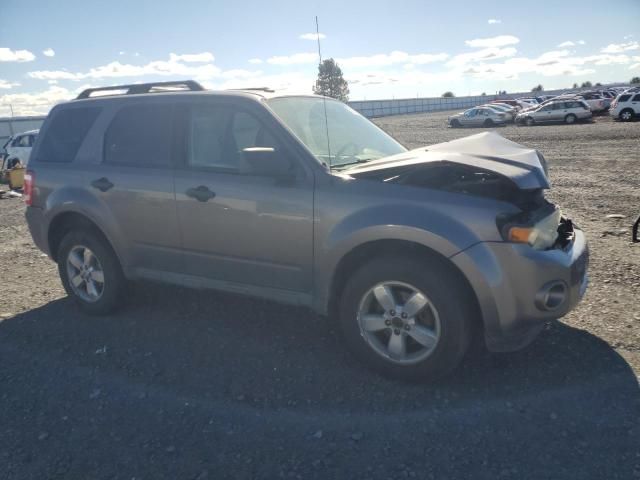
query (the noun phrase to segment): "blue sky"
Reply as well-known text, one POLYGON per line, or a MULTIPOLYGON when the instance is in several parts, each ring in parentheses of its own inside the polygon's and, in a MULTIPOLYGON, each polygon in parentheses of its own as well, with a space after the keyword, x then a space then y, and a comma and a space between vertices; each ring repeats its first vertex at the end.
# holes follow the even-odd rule
POLYGON ((0 7, 0 115, 6 114, 10 102, 16 114, 45 113, 52 104, 73 97, 80 89, 91 86, 158 80, 194 78, 211 88, 233 88, 247 86, 268 86, 295 92, 310 92, 318 68, 315 36, 314 15, 319 16, 323 56, 337 58, 350 84, 351 100, 398 97, 437 96, 449 89, 458 95, 526 90, 540 83, 548 89, 565 87, 587 80, 604 82, 627 81, 640 72, 640 0, 588 1, 440 1, 275 1, 271 2, 161 1, 56 1, 2 0, 0 7))

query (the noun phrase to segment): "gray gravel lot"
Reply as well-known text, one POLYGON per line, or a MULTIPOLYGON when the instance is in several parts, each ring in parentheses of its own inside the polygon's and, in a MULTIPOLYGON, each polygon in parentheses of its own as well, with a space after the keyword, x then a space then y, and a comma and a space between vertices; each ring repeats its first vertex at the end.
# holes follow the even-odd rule
MULTIPOLYGON (((476 351, 450 379, 432 386, 395 383, 368 372, 347 354, 328 323, 304 310, 237 296, 152 285, 134 285, 128 308, 112 316, 99 318, 82 315, 64 296, 54 264, 33 247, 23 218, 24 208, 19 198, 0 201, 0 479, 103 479, 326 478, 621 479, 640 478, 640 244, 630 244, 630 223, 640 212, 640 122, 622 124, 600 116, 594 123, 568 126, 503 127, 495 130, 509 139, 540 149, 549 161, 554 190, 550 195, 588 234, 592 253, 590 289, 579 308, 543 331, 539 339, 521 353, 496 355, 476 351), (626 215, 624 219, 607 219, 610 213, 626 215)), ((446 129, 446 113, 381 118, 375 121, 410 148, 476 134, 484 129, 446 129)))

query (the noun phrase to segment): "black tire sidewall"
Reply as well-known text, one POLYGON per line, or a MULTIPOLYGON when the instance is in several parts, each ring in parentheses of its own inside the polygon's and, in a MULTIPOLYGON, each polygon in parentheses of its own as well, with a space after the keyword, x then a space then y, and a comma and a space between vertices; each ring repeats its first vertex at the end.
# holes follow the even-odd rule
POLYGON ((460 295, 461 289, 456 278, 445 268, 437 264, 421 262, 407 257, 388 257, 374 260, 357 270, 347 282, 339 303, 339 321, 345 342, 352 352, 369 367, 385 376, 397 379, 413 381, 419 380, 426 381, 437 380, 452 371, 462 360, 470 342, 470 310, 468 300, 464 295, 460 295), (360 302, 366 292, 380 282, 393 280, 411 284, 423 292, 437 309, 440 320, 440 339, 435 349, 427 358, 416 364, 402 365, 394 363, 382 357, 372 349, 361 335, 357 320, 357 314, 360 302))
POLYGON ((565 118, 565 123, 568 124, 572 124, 576 122, 577 118, 576 116, 572 114, 568 114, 565 118), (574 119, 571 121, 569 121, 569 117, 570 118, 574 119))
POLYGON ((57 256, 59 273, 64 289, 82 310, 90 314, 99 315, 110 313, 120 306, 123 298, 125 280, 118 259, 110 246, 101 238, 92 232, 84 231, 71 231, 64 236, 60 244, 57 256), (105 280, 103 294, 97 302, 88 302, 75 294, 70 284, 67 272, 66 263, 69 252, 73 247, 79 245, 88 247, 98 259, 102 267, 105 280))

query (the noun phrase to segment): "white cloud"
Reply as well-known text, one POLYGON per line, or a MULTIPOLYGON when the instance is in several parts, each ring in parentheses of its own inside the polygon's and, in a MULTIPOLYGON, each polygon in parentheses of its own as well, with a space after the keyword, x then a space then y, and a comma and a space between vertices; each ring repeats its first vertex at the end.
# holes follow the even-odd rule
POLYGON ((294 54, 287 56, 274 56, 267 59, 267 63, 274 65, 288 65, 307 64, 318 63, 318 57, 317 53, 300 53, 294 54))
POLYGON ((0 89, 10 89, 17 86, 21 86, 20 85, 19 83, 11 82, 1 79, 0 80, 0 89))
POLYGON ((214 58, 210 53, 189 55, 179 55, 171 54, 168 61, 163 60, 153 61, 143 65, 124 64, 118 61, 114 61, 108 64, 92 68, 87 72, 71 72, 64 70, 56 70, 52 71, 46 70, 29 72, 28 77, 43 80, 74 80, 131 77, 137 77, 153 75, 158 76, 180 76, 189 78, 202 79, 214 78, 220 74, 220 69, 211 63, 205 63, 198 65, 190 65, 185 62, 199 62, 206 58, 214 58))
POLYGON ((470 47, 479 48, 500 47, 508 45, 512 45, 516 44, 520 42, 519 38, 511 35, 502 35, 494 37, 486 38, 469 40, 465 41, 465 44, 470 47))
POLYGON ((503 22, 499 19, 491 18, 492 19, 488 19, 488 24, 500 24, 503 22))
POLYGON ((620 53, 625 51, 629 51, 636 50, 640 49, 640 43, 636 41, 631 41, 626 43, 616 44, 609 44, 608 46, 601 49, 601 53, 620 53))
POLYGON ((456 55, 447 63, 447 66, 456 67, 461 67, 471 63, 515 56, 517 52, 516 48, 512 47, 501 48, 492 47, 456 55))
POLYGON ((55 56, 55 52, 52 48, 48 48, 42 51, 43 55, 48 56, 46 57, 51 57, 55 56))
POLYGON ((35 55, 31 52, 27 50, 12 50, 9 48, 2 47, 0 50, 0 62, 27 62, 35 60, 35 55))
POLYGON ((264 62, 259 58, 251 58, 250 60, 249 58, 249 63, 252 64, 261 64, 264 62))
POLYGON ((200 63, 204 63, 213 62, 215 58, 212 53, 208 52, 201 52, 203 53, 191 54, 186 54, 178 55, 170 52, 170 62, 176 62, 183 61, 181 62, 200 63))
POLYGON ((320 39, 325 39, 326 35, 322 33, 317 34, 315 33, 307 33, 299 35, 299 39, 307 40, 311 40, 315 41, 319 38, 320 39))
POLYGON ((402 51, 394 51, 388 54, 376 54, 376 55, 341 58, 336 59, 338 65, 348 68, 363 68, 382 67, 397 64, 405 64, 409 63, 419 65, 444 61, 450 56, 446 53, 430 54, 418 54, 412 55, 402 51))
POLYGON ((127 53, 124 51, 119 51, 119 55, 124 55, 127 53))
POLYGON ((587 43, 583 40, 579 40, 578 39, 577 44, 581 45, 585 45, 587 43))
POLYGON ((577 45, 572 41, 566 41, 559 44, 558 45, 559 48, 571 47, 577 45))
MULTIPOLYGON (((39 115, 46 114, 54 104, 71 99, 75 96, 74 92, 62 87, 56 86, 50 86, 47 90, 33 93, 25 93, 7 94, 0 96, 0 105, 6 105, 11 104, 15 115, 39 115)), ((9 112, 1 111, 0 115, 4 115, 9 112)))

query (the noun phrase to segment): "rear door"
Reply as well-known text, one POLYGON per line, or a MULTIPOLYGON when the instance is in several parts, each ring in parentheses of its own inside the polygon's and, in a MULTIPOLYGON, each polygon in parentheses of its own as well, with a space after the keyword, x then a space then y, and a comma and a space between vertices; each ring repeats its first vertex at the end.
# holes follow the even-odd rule
POLYGON ((147 99, 136 102, 122 101, 104 117, 104 129, 102 158, 100 163, 89 165, 85 177, 88 189, 104 203, 116 234, 124 248, 127 264, 139 274, 156 274, 160 271, 175 272, 182 268, 182 260, 175 202, 172 165, 173 157, 173 118, 174 106, 170 103, 147 99))
POLYGON ((286 141, 267 112, 252 101, 239 103, 232 99, 211 99, 187 105, 184 114, 184 132, 183 167, 176 171, 176 198, 187 272, 192 275, 205 278, 227 288, 249 285, 293 292, 307 292, 311 290, 313 242, 313 172, 306 171, 287 148, 286 141), (281 155, 288 157, 292 163, 294 175, 287 179, 243 173, 241 166, 243 149, 248 147, 273 147, 281 155))

